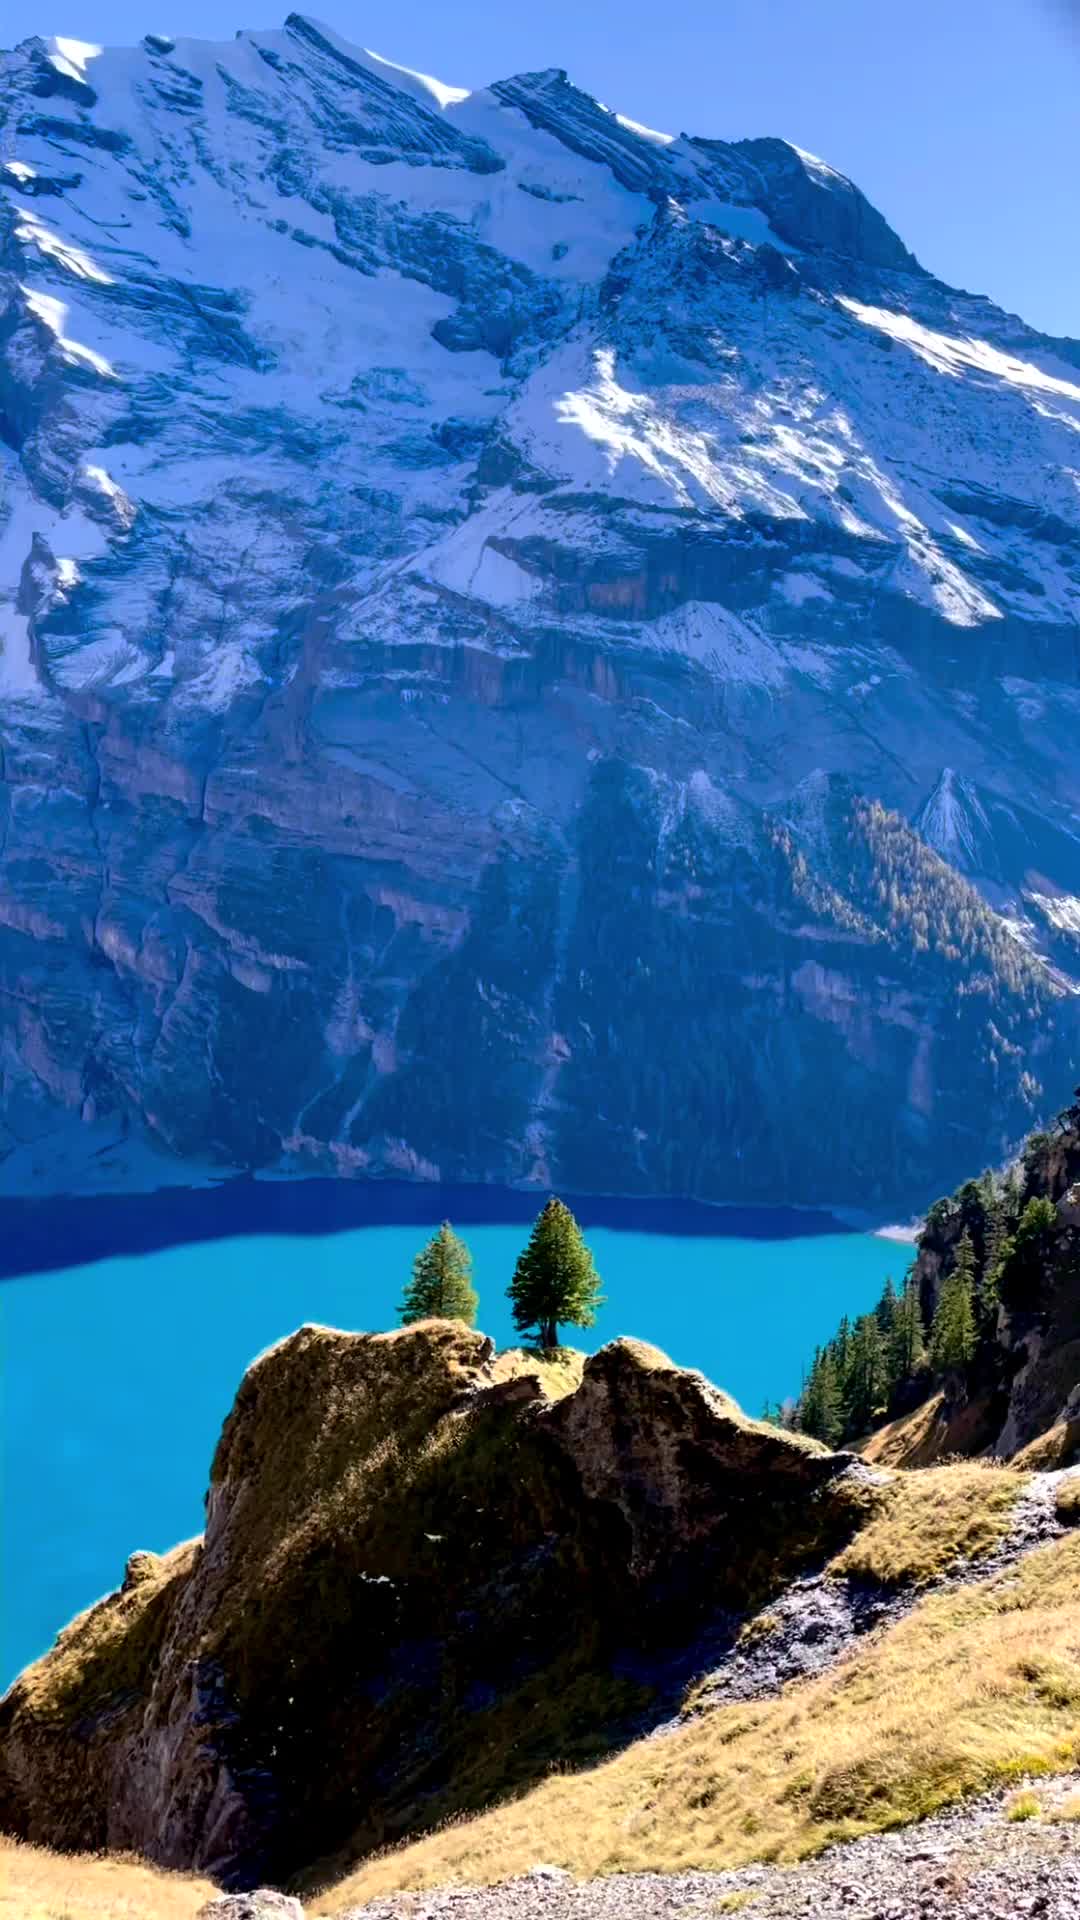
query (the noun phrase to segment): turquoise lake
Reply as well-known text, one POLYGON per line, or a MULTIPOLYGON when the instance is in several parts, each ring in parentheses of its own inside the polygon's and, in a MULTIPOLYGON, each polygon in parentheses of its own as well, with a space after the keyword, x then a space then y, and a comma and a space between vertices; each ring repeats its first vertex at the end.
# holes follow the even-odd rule
MULTIPOLYGON (((260 1351, 307 1320, 366 1331, 396 1325, 396 1305, 413 1256, 431 1229, 415 1221, 327 1233, 227 1235, 5 1279, 0 1286, 3 1375, 0 1543, 0 1688, 77 1612, 120 1582, 129 1551, 164 1548, 201 1530, 203 1494, 216 1438, 243 1370, 260 1351)), ((625 1331, 647 1339, 728 1389, 751 1411, 798 1389, 804 1362, 844 1314, 869 1310, 888 1272, 900 1279, 911 1250, 870 1234, 798 1229, 786 1215, 778 1238, 769 1237, 770 1215, 757 1215, 749 1235, 731 1231, 720 1211, 690 1232, 637 1231, 638 1206, 632 1229, 588 1225, 588 1237, 609 1300, 595 1329, 568 1337, 591 1348, 625 1331)), ((518 1223, 462 1225, 473 1251, 481 1324, 502 1346, 515 1343, 504 1291, 528 1228, 518 1223)), ((429 1218, 440 1218, 438 1194, 428 1200, 429 1218)), ((618 1216, 618 1203, 603 1203, 605 1221, 618 1216)))

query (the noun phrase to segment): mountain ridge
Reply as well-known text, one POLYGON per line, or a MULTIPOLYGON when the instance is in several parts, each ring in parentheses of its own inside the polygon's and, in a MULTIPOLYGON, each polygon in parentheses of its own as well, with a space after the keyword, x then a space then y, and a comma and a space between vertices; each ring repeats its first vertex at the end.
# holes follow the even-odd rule
POLYGON ((823 1194, 913 1212, 952 1174, 1003 1156, 1076 1075, 1080 859, 1075 761, 1080 525, 1074 453, 1080 386, 1060 345, 927 274, 848 180, 783 142, 658 137, 602 107, 553 69, 464 94, 381 61, 298 15, 220 45, 150 37, 125 54, 32 40, 2 62, 0 630, 4 736, 0 1012, 6 1042, 2 1187, 131 1185, 239 1170, 324 1171, 813 1202, 823 1194), (886 879, 837 858, 794 890, 775 832, 809 781, 939 833, 944 767, 989 822, 946 912, 985 920, 990 967, 966 982, 946 926, 926 962, 921 893, 940 884, 914 841, 886 879), (796 1155, 783 1116, 808 1119, 829 1081, 842 1125, 796 1155))

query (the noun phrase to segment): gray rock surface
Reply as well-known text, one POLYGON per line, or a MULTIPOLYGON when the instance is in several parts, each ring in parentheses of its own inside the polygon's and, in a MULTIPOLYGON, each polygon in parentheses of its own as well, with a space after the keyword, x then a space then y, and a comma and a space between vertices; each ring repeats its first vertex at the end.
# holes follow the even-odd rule
POLYGON ((205 1903, 196 1916, 196 1920, 304 1920, 304 1912, 299 1901, 273 1888, 260 1888, 248 1892, 224 1895, 205 1903))
MULTIPOLYGON (((826 1670, 851 1651, 863 1635, 892 1624, 911 1611, 927 1592, 985 1581, 1006 1570, 1034 1548, 1063 1536, 1068 1529, 1055 1512, 1058 1485, 1080 1479, 1080 1468, 1033 1473, 1011 1514, 1009 1527, 992 1551, 974 1560, 959 1562, 942 1576, 922 1587, 893 1587, 813 1572, 798 1578, 748 1622, 712 1665, 703 1657, 694 1694, 695 1713, 733 1701, 767 1698, 778 1694, 786 1685, 826 1670)), ((680 1715, 652 1730, 658 1738, 685 1723, 680 1715)))
POLYGON ((1053 1817, 1080 1788, 1080 1775, 1030 1783, 1047 1817, 1037 1821, 1011 1822, 1007 1813, 1019 1790, 991 1794, 903 1830, 871 1836, 833 1849, 817 1860, 789 1868, 757 1866, 730 1872, 620 1875, 601 1880, 553 1883, 531 1874, 495 1887, 403 1894, 345 1910, 344 1920, 561 1920, 712 1920, 722 1912, 744 1912, 760 1920, 947 1920, 1072 1920, 1080 1907, 1080 1824, 1053 1817))

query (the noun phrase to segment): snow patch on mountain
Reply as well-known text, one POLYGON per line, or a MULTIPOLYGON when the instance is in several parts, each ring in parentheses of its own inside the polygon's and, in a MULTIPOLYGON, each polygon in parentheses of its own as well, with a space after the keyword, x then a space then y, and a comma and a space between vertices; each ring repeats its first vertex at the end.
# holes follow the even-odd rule
MULTIPOLYGON (((959 339, 951 338, 920 323, 907 313, 892 312, 864 305, 856 300, 840 295, 837 302, 864 324, 907 346, 936 371, 958 378, 965 373, 979 373, 1019 388, 1045 394, 1059 395, 1073 402, 1080 402, 1080 383, 1054 375, 1027 361, 1005 353, 983 340, 975 338, 959 339)), ((1080 413, 1075 418, 1080 431, 1080 413)))
POLYGON ((48 57, 50 63, 59 74, 79 82, 86 81, 86 70, 89 63, 101 55, 104 50, 102 46, 63 36, 54 36, 47 41, 48 57))
POLYGON ((442 110, 454 105, 459 105, 470 97, 470 90, 449 85, 431 76, 393 62, 369 49, 364 49, 367 58, 389 73, 398 76, 398 85, 402 78, 415 83, 425 95, 430 95, 442 110))
POLYGON ((1040 910, 1051 925, 1069 934, 1080 935, 1080 897, 1067 895, 1049 895, 1032 891, 1025 896, 1040 910))
POLYGON ((972 783, 962 778, 950 767, 944 767, 934 789, 916 819, 916 826, 922 837, 949 863, 964 872, 986 871, 985 857, 988 845, 992 845, 993 831, 979 795, 972 783))
MULTIPOLYGON (((339 1166, 382 1165, 380 1139, 434 1167, 442 1148, 406 1139, 419 1107, 406 1080, 483 1005, 467 1063, 496 1063, 502 1112, 522 1100, 556 991, 581 1014, 559 1094, 596 1069, 582 1112, 626 1106, 603 1061, 634 1054, 616 1019, 607 1057, 589 984, 604 979, 607 908, 577 884, 590 843, 626 841, 627 865, 611 877, 650 926, 650 834, 670 845, 680 979, 712 980, 744 937, 762 963, 728 976, 730 1089, 689 1088, 679 1108, 739 1123, 741 1086, 771 1054, 772 1008, 788 1007, 790 1082, 851 1050, 848 1114, 894 1111, 896 1035, 983 1010, 925 994, 918 963, 889 937, 888 986, 866 967, 864 911, 821 931, 813 883, 849 890, 851 794, 882 800, 976 878, 993 906, 1066 965, 1065 929, 1021 894, 1077 899, 1076 631, 1080 616, 1080 353, 931 278, 843 174, 781 141, 665 136, 601 105, 556 67, 465 90, 365 51, 302 15, 220 45, 153 33, 126 51, 33 39, 0 61, 0 721, 10 816, 0 873, 13 927, 47 929, 56 970, 6 936, 0 944, 0 1015, 43 981, 35 1028, 6 1029, 33 1106, 64 1101, 116 1098, 198 1151, 221 1124, 240 1165, 300 1134, 339 1166), (776 822, 787 822, 808 867, 793 929, 746 919, 779 907, 776 822), (533 1005, 514 931, 558 926, 533 1005), (258 1103, 230 1098, 252 1057, 250 1000, 269 1063, 258 1103), (357 1053, 323 1058, 346 983, 357 1053), (435 1021, 423 995, 453 956, 453 1020, 435 1021), (798 1014, 788 988, 813 944, 821 981, 798 1014), (41 830, 36 793, 69 795, 41 830)), ((1007 1060, 1061 1038, 1022 969, 1007 1060)), ((908 1169, 955 1130, 967 1098, 884 1145, 908 1169)), ((464 1170, 519 1178, 505 1140, 530 1137, 531 1108, 464 1170)), ((728 1148, 680 1139, 678 1159, 708 1183, 728 1148)), ((665 1115, 638 1129, 633 1178, 645 1175, 665 1115)), ((476 1141, 490 1139, 490 1113, 478 1093, 476 1141)), ((458 1084, 447 1055, 428 1084, 458 1084)))

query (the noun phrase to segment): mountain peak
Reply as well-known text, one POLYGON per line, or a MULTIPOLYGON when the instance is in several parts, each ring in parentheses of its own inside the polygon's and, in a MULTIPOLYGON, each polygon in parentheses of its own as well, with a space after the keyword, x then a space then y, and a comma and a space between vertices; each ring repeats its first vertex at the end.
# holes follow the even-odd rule
MULTIPOLYGON (((354 46, 300 14, 221 45, 158 36, 124 52, 36 40, 0 62, 0 412, 0 692, 0 1028, 7 1081, 1 1181, 40 1187, 43 1134, 70 1181, 187 1176, 190 1166, 400 1174, 749 1198, 784 1165, 787 1199, 914 1200, 958 1160, 993 1159, 1028 1123, 1038 1060, 1070 1057, 1073 1004, 1040 969, 1039 940, 1071 976, 1070 907, 1041 909, 1032 952, 934 870, 938 922, 956 909, 991 976, 1004 1055, 984 1022, 962 1048, 936 1040, 982 1008, 917 941, 919 848, 898 829, 948 764, 984 798, 998 847, 993 908, 1076 897, 1075 619, 1080 573, 1074 451, 1080 384, 1052 343, 924 274, 850 180, 783 140, 669 139, 616 114, 552 67, 467 93, 354 46), (672 978, 692 985, 693 1034, 673 1025, 672 978), (829 1125, 806 1100, 823 1073, 841 1090, 829 1125), (470 1081, 470 1121, 423 1093, 470 1081), (886 1013, 918 988, 919 1024, 885 1033, 886 1013), (763 1058, 779 1076, 766 1111, 752 1095, 763 1058), (899 860, 888 914, 870 881, 899 860), (641 967, 617 965, 630 926, 641 967)), ((941 791, 925 825, 956 867, 976 815, 959 783, 941 791)))

